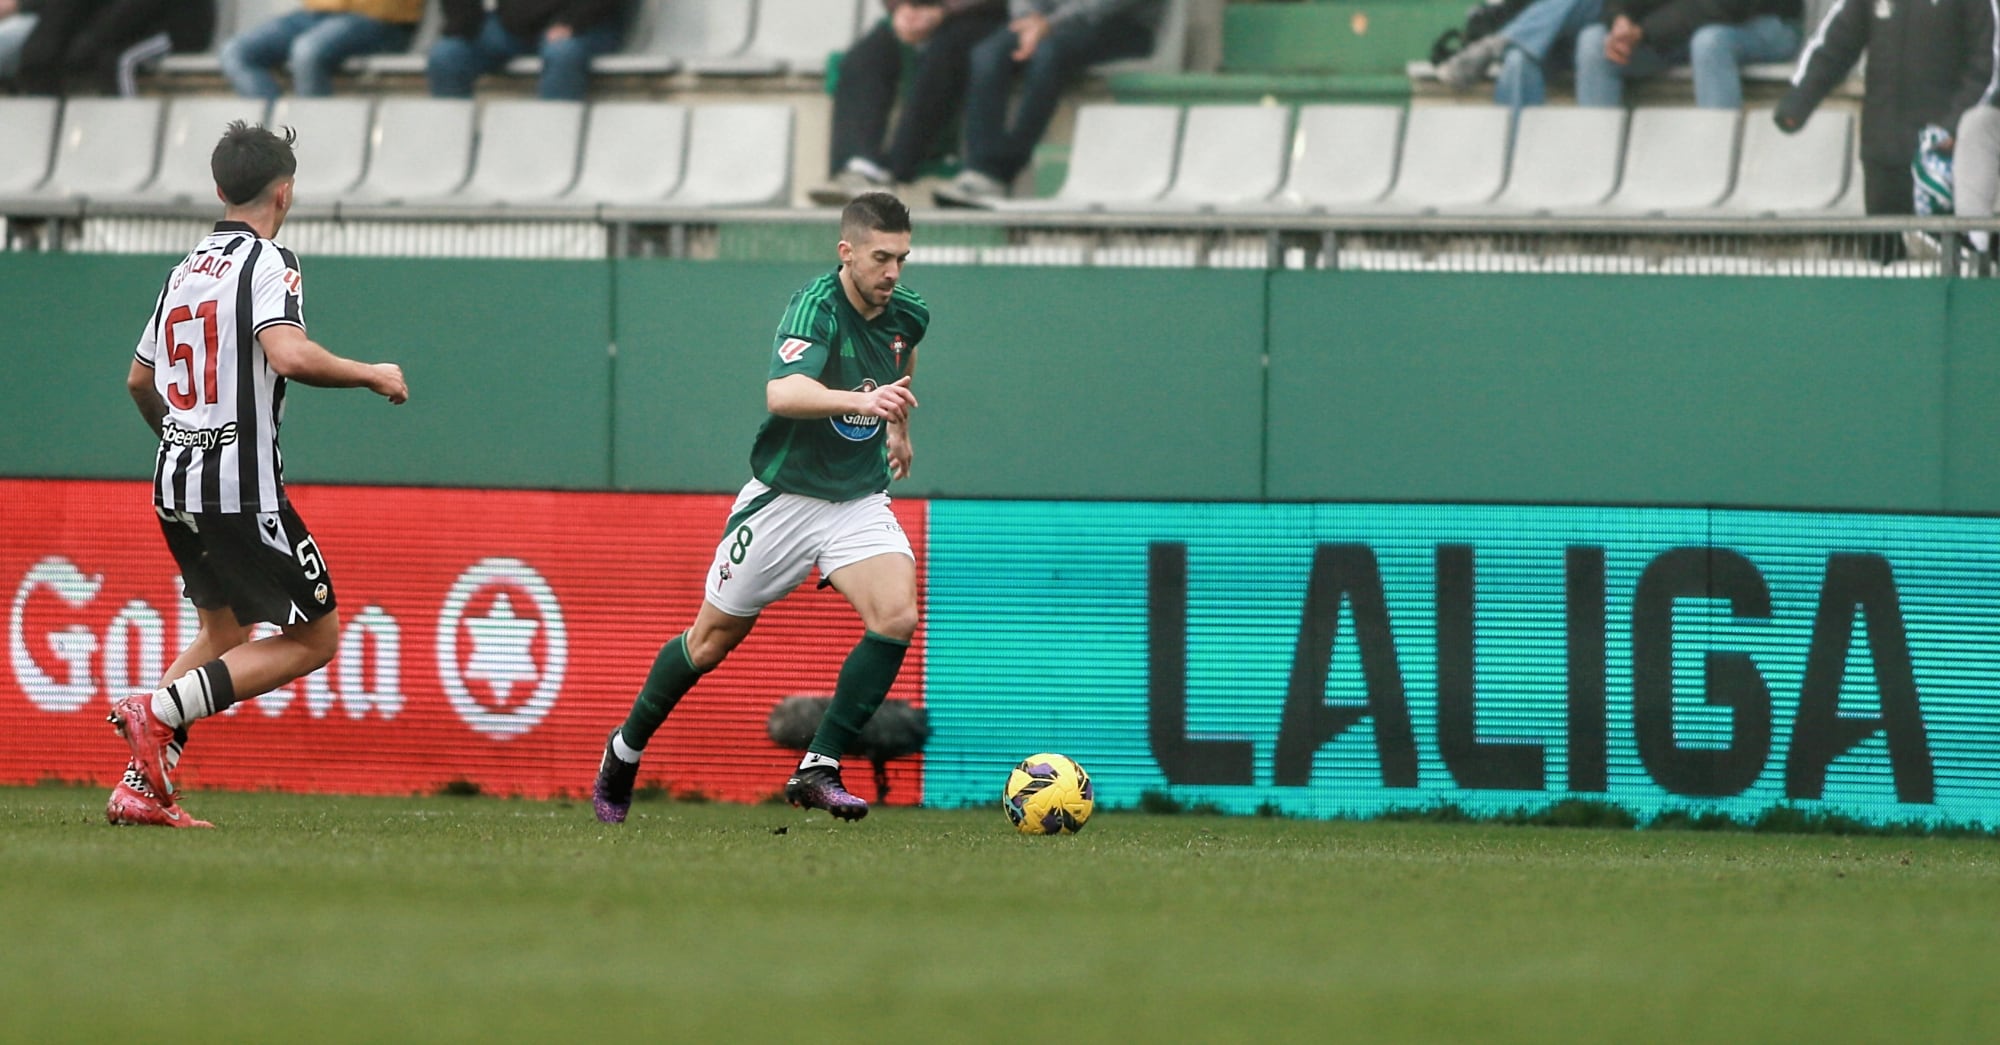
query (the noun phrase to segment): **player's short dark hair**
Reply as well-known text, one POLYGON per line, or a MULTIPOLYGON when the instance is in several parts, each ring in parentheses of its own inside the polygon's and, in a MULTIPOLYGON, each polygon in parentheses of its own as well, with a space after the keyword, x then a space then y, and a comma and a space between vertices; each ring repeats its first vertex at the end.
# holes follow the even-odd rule
POLYGON ((268 128, 238 120, 230 123, 211 155, 211 170, 216 183, 229 203, 240 206, 256 200, 276 181, 294 174, 297 166, 293 148, 296 138, 295 130, 285 127, 282 137, 268 128))
POLYGON ((894 194, 884 191, 870 191, 859 194, 847 203, 842 213, 841 226, 842 238, 851 241, 867 231, 877 232, 906 233, 912 231, 909 210, 894 194))

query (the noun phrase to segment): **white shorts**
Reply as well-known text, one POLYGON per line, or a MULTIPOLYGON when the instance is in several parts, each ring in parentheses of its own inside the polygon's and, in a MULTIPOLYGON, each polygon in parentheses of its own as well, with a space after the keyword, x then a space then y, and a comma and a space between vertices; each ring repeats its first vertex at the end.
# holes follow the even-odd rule
POLYGON ((796 589, 816 565, 823 579, 846 565, 891 552, 915 559, 907 537, 890 508, 890 498, 882 492, 842 503, 775 491, 753 478, 743 489, 731 510, 730 520, 706 578, 706 601, 731 616, 751 617, 796 589))

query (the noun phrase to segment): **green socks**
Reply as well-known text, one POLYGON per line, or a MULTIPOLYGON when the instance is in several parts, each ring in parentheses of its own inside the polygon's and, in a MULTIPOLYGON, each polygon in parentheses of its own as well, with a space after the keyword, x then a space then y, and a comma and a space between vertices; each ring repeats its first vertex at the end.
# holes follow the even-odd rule
POLYGON ((838 760, 885 698, 897 676, 909 645, 908 641, 889 638, 866 631, 861 640, 845 660, 837 681, 834 697, 808 750, 812 753, 838 760))
POLYGON ((641 751, 684 694, 691 689, 703 673, 695 668, 688 654, 684 632, 670 641, 660 651, 620 731, 624 743, 635 751, 641 751))

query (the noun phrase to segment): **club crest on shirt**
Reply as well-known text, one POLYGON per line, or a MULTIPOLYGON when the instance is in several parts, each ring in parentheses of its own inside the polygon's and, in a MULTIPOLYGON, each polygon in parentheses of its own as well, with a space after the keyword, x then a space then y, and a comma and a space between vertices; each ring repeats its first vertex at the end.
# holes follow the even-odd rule
MULTIPOLYGON (((881 419, 872 415, 860 414, 833 415, 829 420, 836 433, 846 440, 857 442, 864 442, 874 437, 879 429, 881 419)), ((864 380, 856 390, 864 393, 872 391, 878 386, 872 378, 864 380)))

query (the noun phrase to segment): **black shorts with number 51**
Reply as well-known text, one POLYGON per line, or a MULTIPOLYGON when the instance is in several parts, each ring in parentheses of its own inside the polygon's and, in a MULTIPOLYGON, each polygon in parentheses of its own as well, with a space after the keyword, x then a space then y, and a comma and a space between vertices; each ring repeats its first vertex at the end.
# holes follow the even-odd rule
POLYGON ((243 625, 262 621, 284 626, 313 621, 336 609, 332 580, 312 536, 288 503, 275 513, 189 513, 156 508, 165 540, 183 575, 187 597, 200 609, 215 610, 228 606, 243 625))

